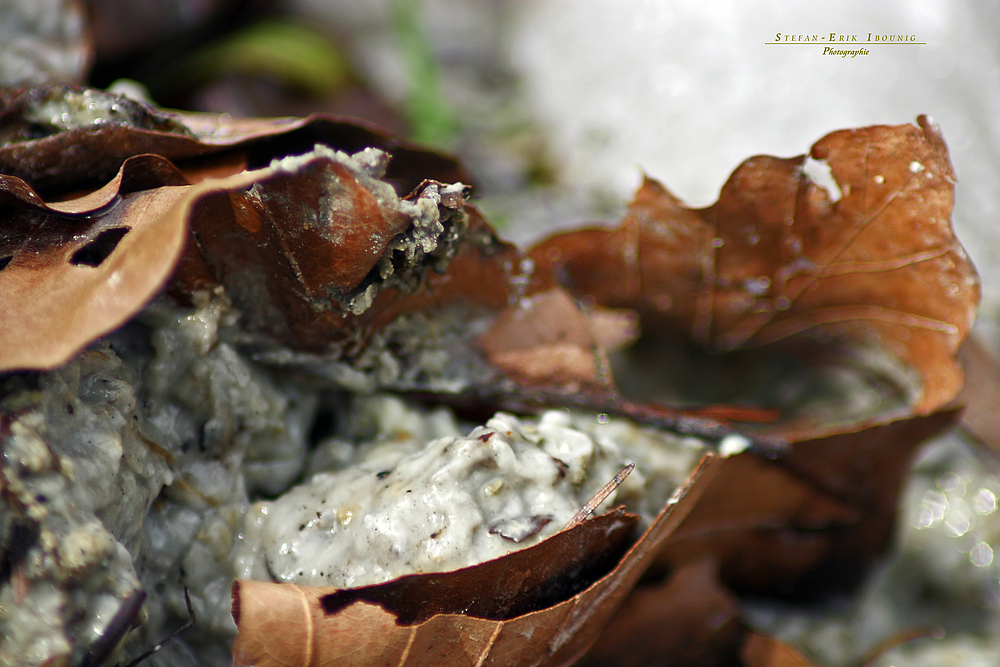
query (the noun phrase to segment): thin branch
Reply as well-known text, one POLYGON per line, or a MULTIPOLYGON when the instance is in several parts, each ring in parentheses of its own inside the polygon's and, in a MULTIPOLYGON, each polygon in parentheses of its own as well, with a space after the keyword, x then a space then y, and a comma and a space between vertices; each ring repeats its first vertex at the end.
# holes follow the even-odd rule
POLYGON ((566 524, 565 528, 570 528, 586 520, 607 497, 611 495, 628 476, 634 469, 635 463, 628 463, 614 478, 598 491, 570 521, 566 524))
POLYGON ((134 667, 156 653, 182 633, 193 626, 196 621, 195 613, 192 607, 187 586, 183 590, 187 611, 189 615, 189 620, 162 641, 155 645, 150 649, 128 663, 125 667, 134 667))

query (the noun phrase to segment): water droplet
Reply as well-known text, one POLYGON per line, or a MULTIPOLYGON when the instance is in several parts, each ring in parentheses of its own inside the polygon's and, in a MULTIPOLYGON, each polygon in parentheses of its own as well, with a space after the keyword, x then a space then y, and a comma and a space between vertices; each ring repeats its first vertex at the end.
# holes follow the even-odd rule
POLYGON ((774 302, 777 310, 782 311, 786 310, 790 307, 791 303, 790 299, 787 297, 782 295, 777 297, 774 302))
POLYGON ((919 509, 917 514, 912 523, 913 527, 917 529, 926 529, 931 527, 935 524, 935 519, 933 509, 923 504, 919 509))
POLYGON ((954 509, 947 517, 944 523, 945 528, 947 533, 953 537, 960 537, 966 534, 972 528, 971 518, 966 512, 960 509, 954 509))
POLYGON ((955 472, 950 471, 940 476, 937 480, 937 486, 947 493, 953 493, 959 496, 965 496, 965 480, 955 472))
POLYGON ((924 166, 920 162, 916 161, 912 161, 909 165, 909 170, 915 174, 920 172, 924 170, 924 166))
POLYGON ((977 542, 970 551, 969 558, 973 565, 980 567, 987 567, 992 564, 994 556, 993 548, 985 542, 977 542))
POLYGON ((980 488, 974 497, 972 503, 973 508, 979 515, 988 515, 994 512, 997 508, 997 497, 992 491, 986 488, 980 488))
POLYGON ((762 296, 767 293, 771 283, 770 279, 765 276, 759 276, 759 277, 748 279, 742 282, 744 289, 753 296, 758 297, 762 296))
POLYGON ((880 175, 876 175, 874 178, 875 183, 880 184, 884 183, 885 179, 884 176, 880 175))
POLYGON ((721 238, 715 237, 717 238, 713 238, 711 243, 713 248, 721 248, 724 244, 724 240, 721 238))
POLYGON ((928 490, 924 495, 918 514, 914 522, 914 527, 920 529, 930 528, 940 523, 949 507, 949 503, 947 497, 938 491, 928 490))
POLYGON ((597 416, 597 421, 601 424, 605 424, 609 422, 609 417, 607 413, 599 413, 597 416))
POLYGON ((724 458, 744 452, 751 444, 749 440, 741 435, 731 434, 724 437, 719 444, 719 452, 724 458))

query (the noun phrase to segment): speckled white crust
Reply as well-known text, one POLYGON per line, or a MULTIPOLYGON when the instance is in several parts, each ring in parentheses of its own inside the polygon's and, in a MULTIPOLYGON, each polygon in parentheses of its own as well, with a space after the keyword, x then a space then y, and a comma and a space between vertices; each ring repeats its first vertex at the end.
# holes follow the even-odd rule
POLYGON ((221 665, 226 659, 226 646, 235 629, 229 610, 230 550, 251 497, 279 494, 302 475, 306 463, 309 428, 316 414, 317 391, 300 389, 280 375, 251 362, 230 343, 220 338, 220 331, 233 328, 236 318, 222 293, 200 297, 193 313, 158 303, 143 313, 142 321, 153 328, 150 338, 153 350, 143 378, 148 417, 166 448, 175 455, 176 482, 164 490, 163 503, 153 507, 142 528, 149 547, 140 566, 144 588, 157 591, 157 598, 147 601, 151 621, 143 628, 142 640, 146 645, 158 642, 166 632, 168 617, 186 618, 183 589, 188 587, 199 624, 184 636, 187 645, 199 646, 196 655, 187 655, 184 642, 153 660, 153 664, 221 665))
MULTIPOLYGON (((646 503, 642 474, 668 478, 659 490, 673 491, 682 475, 691 469, 700 449, 696 443, 649 434, 644 442, 633 427, 625 444, 664 452, 654 470, 655 452, 621 448, 610 435, 618 425, 618 437, 630 430, 627 425, 592 422, 591 433, 573 428, 569 412, 550 411, 535 421, 500 413, 465 436, 447 434, 424 444, 411 438, 365 444, 340 470, 318 474, 274 501, 255 503, 246 517, 244 532, 233 558, 245 568, 238 576, 251 577, 266 572, 275 579, 303 584, 353 587, 383 582, 410 573, 449 570, 471 565, 538 542, 561 529, 594 494, 628 462, 638 460, 639 475, 625 489, 629 501, 640 512, 646 503), (604 431, 598 440, 592 432, 604 431)), ((360 408, 381 421, 380 430, 405 413, 410 421, 423 419, 420 412, 391 397, 376 397, 360 408)), ((666 499, 662 495, 649 503, 661 507, 666 499)), ((613 494, 605 503, 612 506, 617 500, 613 494)))

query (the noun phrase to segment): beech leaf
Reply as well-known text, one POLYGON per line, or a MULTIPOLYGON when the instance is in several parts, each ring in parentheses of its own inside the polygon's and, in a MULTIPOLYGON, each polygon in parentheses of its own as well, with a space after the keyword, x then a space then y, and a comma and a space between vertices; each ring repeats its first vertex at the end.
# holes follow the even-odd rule
MULTIPOLYGON (((0 273, 0 300, 6 315, 0 323, 0 369, 51 368, 60 365, 93 339, 114 329, 136 314, 168 279, 181 252, 187 232, 187 210, 212 184, 190 186, 176 185, 116 195, 115 205, 96 219, 62 217, 43 208, 16 213, 11 225, 13 233, 5 236, 0 254, 8 260, 0 273)), ((64 202, 64 209, 78 208, 73 202, 64 202)))
POLYGON ((722 351, 809 339, 882 348, 919 373, 920 387, 910 401, 917 413, 929 414, 955 396, 963 380, 954 354, 972 326, 979 297, 978 277, 949 226, 955 179, 944 142, 936 126, 921 115, 919 125, 879 126, 833 132, 814 144, 809 156, 784 159, 761 155, 747 160, 729 177, 716 203, 705 209, 687 209, 661 185, 647 177, 619 228, 572 231, 552 237, 535 247, 530 254, 576 296, 610 307, 635 309, 642 314, 644 331, 675 329, 709 349, 722 351))
MULTIPOLYGON (((567 391, 578 391, 581 385, 601 389, 610 386, 609 364, 603 347, 599 345, 591 320, 583 314, 564 290, 554 289, 533 295, 500 312, 489 329, 478 341, 488 360, 511 377, 530 385, 562 386, 567 391)), ((613 337, 614 333, 607 332, 604 336, 613 337)))
POLYGON ((7 315, 0 324, 0 369, 51 368, 61 364, 92 340, 120 326, 145 306, 173 274, 189 233, 189 221, 203 210, 204 198, 214 192, 240 191, 276 173, 270 168, 248 171, 222 179, 206 179, 194 185, 178 185, 186 181, 178 171, 156 156, 141 156, 126 162, 109 188, 56 204, 45 204, 22 182, 7 176, 3 185, 8 196, 31 206, 13 213, 0 250, 7 263, 0 272, 0 300, 7 315))
MULTIPOLYGON (((0 324, 0 369, 50 368, 64 362, 84 345, 128 321, 173 277, 172 290, 179 295, 224 284, 250 327, 291 343, 292 347, 322 349, 355 320, 344 322, 343 313, 383 257, 397 238, 415 234, 413 221, 385 203, 387 192, 377 197, 325 149, 304 158, 219 178, 205 177, 194 185, 165 159, 153 155, 129 158, 111 182, 76 199, 48 204, 21 179, 4 175, 0 192, 12 209, 0 245, 5 264, 0 271, 0 298, 10 316, 0 324), (317 197, 329 208, 346 212, 322 225, 301 225, 299 221, 318 205, 317 197), (299 217, 281 216, 291 206, 299 217), (269 299, 260 299, 262 278, 269 299)), ((392 260, 396 276, 411 281, 401 286, 414 290, 425 267, 442 270, 455 246, 464 239, 464 199, 461 191, 441 191, 444 185, 428 182, 414 195, 416 207, 425 191, 431 207, 442 212, 445 225, 453 218, 454 228, 442 227, 432 240, 417 238, 411 244, 437 243, 430 252, 392 260)), ((387 322, 400 313, 399 303, 393 308, 376 309, 387 322)))
POLYGON ((665 541, 648 581, 639 581, 583 663, 586 667, 634 667, 665 664, 690 666, 731 664, 738 654, 751 665, 811 664, 781 661, 799 655, 790 648, 745 629, 733 590, 760 595, 813 599, 857 585, 870 562, 885 550, 891 537, 898 493, 918 444, 953 424, 959 413, 952 411, 873 427, 858 432, 794 443, 789 454, 772 460, 747 454, 722 459, 695 507, 665 541))
POLYGON ((858 585, 868 563, 889 548, 899 495, 918 445, 955 424, 960 411, 952 410, 873 426, 857 431, 795 442, 787 453, 772 459, 743 453, 726 459, 695 508, 665 542, 659 560, 662 567, 677 567, 709 557, 717 560, 723 581, 738 591, 784 595, 821 595, 858 585))
POLYGON ((738 600, 718 580, 717 565, 713 559, 707 558, 678 568, 665 576, 662 581, 640 582, 624 602, 581 665, 585 667, 651 667, 668 664, 676 667, 727 664, 736 652, 744 632, 738 600))

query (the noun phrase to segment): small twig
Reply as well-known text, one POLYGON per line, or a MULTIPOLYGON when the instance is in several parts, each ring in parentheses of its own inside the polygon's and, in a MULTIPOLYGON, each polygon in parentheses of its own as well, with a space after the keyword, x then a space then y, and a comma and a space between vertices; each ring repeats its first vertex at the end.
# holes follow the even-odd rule
POLYGON ((629 463, 609 482, 597 492, 591 500, 587 502, 581 510, 567 523, 565 528, 570 528, 586 520, 607 497, 611 495, 633 470, 636 465, 633 463, 629 463))
MULTIPOLYGON (((713 417, 703 409, 685 410, 657 404, 628 401, 615 391, 571 393, 546 387, 505 386, 501 387, 492 386, 479 388, 463 394, 448 394, 433 392, 410 392, 410 396, 426 403, 445 403, 454 407, 486 412, 491 415, 494 410, 505 410, 516 413, 534 413, 553 408, 565 408, 625 417, 642 424, 698 438, 716 446, 728 436, 739 435, 749 442, 748 451, 772 459, 779 458, 789 450, 788 442, 782 437, 756 434, 735 428, 726 422, 713 417)), ((767 411, 741 415, 756 417, 753 421, 772 421, 775 415, 767 411)))
POLYGON ((96 667, 104 663, 132 627, 140 611, 147 594, 141 588, 132 592, 122 603, 110 620, 101 635, 89 646, 80 663, 80 667, 96 667))
POLYGON ((156 653, 182 633, 194 625, 196 620, 195 614, 192 607, 187 586, 183 590, 187 611, 189 615, 189 620, 171 634, 165 639, 154 646, 127 664, 125 667, 134 667, 156 653))

